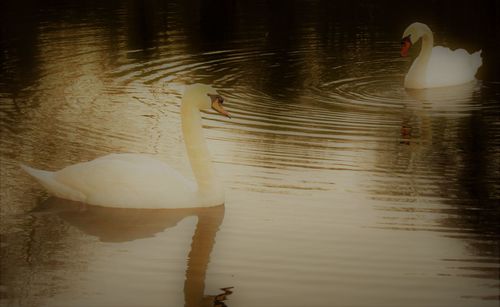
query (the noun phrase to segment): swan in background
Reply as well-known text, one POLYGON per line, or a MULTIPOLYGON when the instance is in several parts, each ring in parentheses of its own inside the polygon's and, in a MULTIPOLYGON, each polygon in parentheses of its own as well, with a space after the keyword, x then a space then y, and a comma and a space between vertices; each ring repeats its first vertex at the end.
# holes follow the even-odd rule
POLYGON ((181 114, 182 130, 189 159, 196 181, 197 185, 185 178, 177 171, 165 163, 143 154, 110 154, 91 161, 75 164, 54 172, 39 170, 23 165, 22 168, 35 178, 52 194, 60 198, 76 201, 98 206, 124 208, 182 208, 205 207, 220 205, 224 203, 224 191, 215 175, 210 155, 203 135, 200 110, 212 108, 221 114, 230 117, 228 113, 222 106, 224 100, 211 86, 200 84, 195 84, 187 87, 183 95, 181 105, 181 114))
POLYGON ((482 64, 481 51, 470 54, 463 49, 452 50, 441 46, 437 46, 433 47, 433 34, 429 27, 423 23, 415 22, 407 27, 403 34, 402 43, 401 56, 407 56, 410 47, 422 38, 422 45, 420 54, 414 61, 409 70, 405 78, 404 84, 405 88, 411 88, 416 89, 440 87, 452 86, 466 83, 475 80, 475 75, 478 69, 482 64))

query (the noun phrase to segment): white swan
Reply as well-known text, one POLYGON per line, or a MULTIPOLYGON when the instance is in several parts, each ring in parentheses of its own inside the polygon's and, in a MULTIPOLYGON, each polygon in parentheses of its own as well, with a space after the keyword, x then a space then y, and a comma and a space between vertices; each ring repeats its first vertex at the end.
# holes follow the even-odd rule
POLYGON ((451 50, 447 48, 439 46, 433 47, 433 34, 429 27, 423 23, 415 22, 407 27, 403 34, 402 43, 401 56, 407 56, 409 48, 422 37, 422 45, 420 54, 415 60, 409 70, 405 78, 404 87, 416 89, 451 86, 462 84, 475 80, 475 75, 478 69, 482 64, 481 51, 470 54, 463 49, 451 50))
POLYGON ((211 108, 224 115, 230 117, 226 110, 222 107, 223 99, 210 85, 196 84, 187 87, 183 95, 181 107, 182 130, 188 155, 197 185, 185 178, 178 172, 166 164, 147 155, 137 154, 110 154, 91 161, 72 165, 55 172, 39 170, 23 165, 22 168, 35 178, 52 194, 58 197, 100 206, 126 208, 176 208, 205 207, 219 205, 224 203, 224 192, 215 175, 210 156, 203 136, 200 110, 211 108))

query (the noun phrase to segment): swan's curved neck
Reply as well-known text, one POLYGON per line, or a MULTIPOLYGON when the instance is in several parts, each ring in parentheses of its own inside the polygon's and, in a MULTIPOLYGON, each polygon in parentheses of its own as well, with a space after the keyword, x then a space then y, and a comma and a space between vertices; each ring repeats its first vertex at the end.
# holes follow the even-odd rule
POLYGON ((406 73, 404 84, 406 88, 420 89, 428 87, 428 80, 430 80, 428 74, 429 70, 428 67, 432 57, 434 41, 432 32, 427 25, 417 22, 409 26, 405 31, 403 35, 405 37, 409 35, 412 42, 415 43, 421 39, 422 40, 420 54, 413 62, 407 74, 406 73))
POLYGON ((422 44, 421 51, 419 57, 427 64, 430 58, 432 53, 432 49, 434 44, 433 40, 433 36, 432 31, 428 30, 423 33, 422 38, 422 44))
POLYGON ((188 103, 183 100, 181 107, 181 116, 183 136, 190 163, 198 185, 198 191, 202 193, 207 193, 215 190, 216 180, 210 154, 207 147, 202 129, 201 115, 199 109, 188 103))
POLYGON ((422 44, 420 53, 418 57, 415 61, 416 61, 415 65, 417 78, 419 80, 425 80, 428 64, 431 57, 433 46, 434 44, 432 31, 427 28, 423 30, 422 39, 422 44))

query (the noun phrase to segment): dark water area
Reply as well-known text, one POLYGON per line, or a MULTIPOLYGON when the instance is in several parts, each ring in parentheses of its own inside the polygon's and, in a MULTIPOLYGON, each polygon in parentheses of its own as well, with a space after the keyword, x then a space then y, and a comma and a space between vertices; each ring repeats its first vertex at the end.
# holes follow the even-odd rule
MULTIPOLYGON (((378 39, 393 38, 396 44, 403 29, 410 23, 416 20, 429 24, 436 33, 445 32, 446 36, 438 37, 438 41, 454 49, 458 47, 474 50, 483 49, 483 57, 490 65, 482 67, 478 77, 482 80, 498 80, 500 66, 496 55, 499 49, 500 29, 498 21, 499 8, 495 1, 420 1, 411 4, 394 1, 381 1, 376 3, 367 1, 208 1, 105 1, 5 1, 2 5, 2 63, 6 79, 16 83, 33 81, 40 58, 37 41, 41 33, 57 29, 59 25, 97 27, 103 29, 101 40, 106 44, 111 56, 122 48, 141 51, 136 56, 144 60, 158 55, 158 48, 164 48, 180 39, 192 53, 211 51, 251 45, 263 51, 272 50, 292 51, 297 49, 308 35, 304 30, 308 29, 319 37, 314 41, 315 47, 331 53, 345 48, 342 42, 352 42, 355 37, 359 42, 376 45, 378 39), (126 41, 118 40, 122 35, 126 41)), ((291 75, 294 67, 285 67, 281 70, 290 70, 291 75)), ((346 55, 356 51, 346 48, 346 55)))
POLYGON ((190 0, 186 1, 1 1, 0 9, 0 306, 281 306, 498 306, 500 299, 500 61, 500 1, 212 1, 190 0), (114 152, 149 153, 174 166, 187 177, 192 176, 180 129, 179 104, 185 85, 197 82, 211 84, 220 91, 233 118, 226 119, 209 112, 203 115, 206 138, 221 181, 226 186, 226 203, 222 206, 200 209, 119 209, 95 207, 54 198, 18 167, 22 162, 49 171, 114 152), (400 58, 400 40, 405 27, 418 20, 433 29, 435 45, 482 52, 483 64, 472 83, 441 89, 405 90, 403 78, 420 49, 420 42, 411 49, 409 58, 400 58))

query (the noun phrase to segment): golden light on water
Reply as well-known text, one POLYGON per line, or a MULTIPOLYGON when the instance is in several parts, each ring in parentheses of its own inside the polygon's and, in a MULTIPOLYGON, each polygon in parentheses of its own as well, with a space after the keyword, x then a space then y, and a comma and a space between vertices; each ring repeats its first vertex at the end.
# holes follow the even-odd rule
POLYGON ((0 306, 202 306, 226 295, 227 306, 498 306, 498 233, 497 229, 498 141, 497 117, 499 88, 492 57, 499 49, 487 44, 494 19, 489 1, 450 7, 442 3, 414 3, 414 8, 438 35, 435 42, 455 48, 458 43, 471 50, 483 48, 484 65, 476 82, 456 87, 420 91, 404 90, 403 81, 412 59, 399 58, 400 37, 408 22, 399 12, 402 4, 294 2, 288 5, 269 3, 199 2, 195 6, 173 1, 147 4, 133 1, 129 3, 69 4, 41 3, 31 10, 10 4, 2 24, 5 29, 0 74, 0 225, 1 251, 0 306), (51 171, 114 152, 151 154, 193 179, 180 128, 180 99, 186 85, 196 82, 211 84, 223 95, 231 120, 209 111, 203 113, 204 133, 221 182, 226 188, 226 205, 202 210, 128 210, 86 206, 48 197, 45 190, 19 168, 20 162, 51 171), (435 21, 427 5, 434 11, 445 8, 455 14, 435 21), (460 23, 465 15, 477 22, 471 23, 473 36, 460 23), (11 18, 24 12, 33 18, 11 18))

